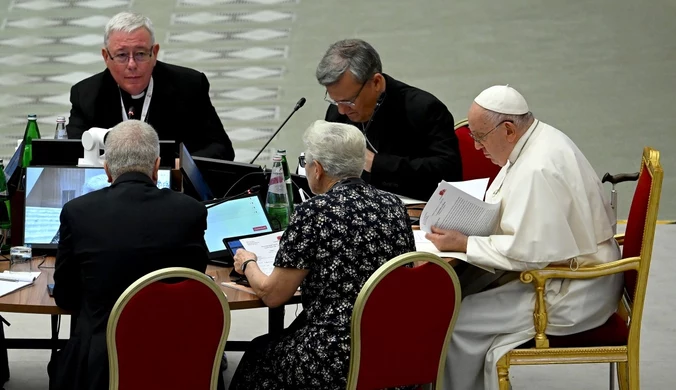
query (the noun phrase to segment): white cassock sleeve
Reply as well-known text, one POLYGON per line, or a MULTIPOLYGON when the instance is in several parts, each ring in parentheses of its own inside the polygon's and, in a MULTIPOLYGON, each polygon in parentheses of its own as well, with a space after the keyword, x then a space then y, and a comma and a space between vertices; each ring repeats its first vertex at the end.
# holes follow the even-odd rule
POLYGON ((485 237, 469 236, 467 246, 468 262, 503 270, 518 271, 545 268, 549 263, 563 261, 585 254, 596 252, 597 248, 593 221, 589 221, 589 208, 585 196, 585 191, 575 187, 580 184, 579 176, 574 173, 568 178, 565 169, 553 174, 544 169, 539 170, 527 169, 516 172, 503 196, 504 208, 499 225, 498 234, 485 237))

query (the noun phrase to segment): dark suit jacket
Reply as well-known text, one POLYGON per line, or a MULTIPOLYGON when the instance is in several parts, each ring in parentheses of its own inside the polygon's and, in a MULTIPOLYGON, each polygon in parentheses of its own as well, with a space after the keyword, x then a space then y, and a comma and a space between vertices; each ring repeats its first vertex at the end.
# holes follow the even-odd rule
MULTIPOLYGON (((158 61, 153 71, 154 89, 148 112, 147 121, 157 132, 161 140, 173 140, 185 143, 190 153, 198 156, 230 160, 234 160, 234 152, 231 141, 225 132, 223 125, 209 98, 209 82, 204 74, 191 69, 163 63, 158 61)), ((123 120, 119 89, 108 69, 79 82, 71 88, 70 98, 72 106, 67 131, 69 138, 80 139, 83 133, 92 127, 111 128, 123 120)))
POLYGON ((190 197, 165 189, 159 190, 145 174, 132 172, 121 175, 110 187, 84 195, 67 203, 61 213, 60 239, 56 260, 54 297, 58 306, 77 314, 77 326, 66 346, 50 364, 50 389, 108 389, 108 365, 106 341, 106 328, 110 311, 123 291, 139 278, 153 271, 168 267, 185 267, 205 272, 208 258, 204 236, 207 220, 206 207, 190 197))
MULTIPOLYGON (((367 131, 367 138, 378 152, 375 156, 370 175, 365 171, 363 178, 379 189, 421 200, 427 201, 441 180, 457 181, 462 179, 462 170, 458 142, 454 129, 454 118, 443 103, 429 93, 396 80, 385 74, 386 84, 386 94, 367 131)), ((363 131, 362 124, 350 121, 348 117, 339 113, 336 106, 330 105, 326 114, 326 121, 352 124, 363 131)))

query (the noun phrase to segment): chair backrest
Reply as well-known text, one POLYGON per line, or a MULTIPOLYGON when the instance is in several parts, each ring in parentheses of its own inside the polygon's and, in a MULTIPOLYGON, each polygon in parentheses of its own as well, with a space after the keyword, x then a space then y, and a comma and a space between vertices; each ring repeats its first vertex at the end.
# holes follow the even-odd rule
POLYGON ((482 151, 478 150, 474 147, 474 140, 471 138, 467 120, 459 121, 455 126, 455 132, 458 139, 460 152, 461 156, 463 176, 463 180, 469 180, 489 177, 489 186, 502 168, 495 164, 489 159, 485 157, 482 151))
POLYGON ((351 354, 347 390, 368 390, 418 384, 435 383, 440 389, 446 353, 460 303, 461 294, 458 279, 452 267, 443 260, 433 254, 422 252, 412 252, 397 257, 384 264, 369 278, 358 295, 352 315, 351 334, 351 354), (426 261, 422 265, 412 268, 403 266, 418 261, 426 261))
POLYGON ((198 389, 216 389, 222 355, 230 326, 230 313, 226 296, 215 283, 205 274, 186 268, 166 268, 148 274, 127 288, 117 301, 111 313, 107 327, 107 340, 110 374, 110 389, 120 389, 124 390, 157 388, 198 389))
POLYGON ((646 146, 643 151, 639 177, 632 201, 626 226, 622 258, 640 257, 639 270, 625 271, 625 288, 624 297, 629 304, 628 308, 631 314, 630 333, 630 340, 633 336, 638 337, 650 265, 659 206, 663 176, 663 171, 659 160, 660 152, 646 146))

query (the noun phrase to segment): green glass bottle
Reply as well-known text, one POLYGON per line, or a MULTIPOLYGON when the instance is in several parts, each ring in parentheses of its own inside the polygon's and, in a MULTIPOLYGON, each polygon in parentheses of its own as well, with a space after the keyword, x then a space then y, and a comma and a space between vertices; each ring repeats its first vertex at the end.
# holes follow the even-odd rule
POLYGON ((287 193, 284 178, 280 155, 273 158, 273 163, 266 201, 266 209, 272 227, 276 230, 284 230, 288 226, 290 213, 289 210, 287 193))
POLYGON ((277 153, 281 158, 282 166, 284 175, 284 179, 286 184, 289 209, 290 213, 292 213, 294 209, 293 188, 291 177, 286 155, 286 149, 278 149, 277 153))
POLYGON ((22 158, 22 168, 27 168, 32 160, 32 139, 41 139, 39 129, 37 123, 37 116, 34 114, 29 114, 28 117, 28 121, 24 136, 24 150, 22 158))
POLYGON ((4 163, 0 158, 0 234, 2 235, 0 243, 0 253, 6 253, 10 248, 10 242, 8 238, 11 226, 10 211, 10 203, 7 182, 4 170, 4 163))

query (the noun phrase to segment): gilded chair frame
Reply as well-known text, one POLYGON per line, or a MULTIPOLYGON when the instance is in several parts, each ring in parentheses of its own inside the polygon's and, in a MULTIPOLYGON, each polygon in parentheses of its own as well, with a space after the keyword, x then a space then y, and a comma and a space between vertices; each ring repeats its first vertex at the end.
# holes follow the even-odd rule
POLYGON ((447 272, 452 281, 456 293, 454 311, 446 334, 439 361, 436 381, 433 387, 437 389, 442 389, 444 366, 451 337, 455 324, 461 301, 460 283, 452 266, 436 255, 426 252, 411 252, 397 256, 380 267, 366 282, 359 293, 354 306, 351 323, 351 343, 350 366, 346 390, 356 390, 358 382, 361 356, 361 322, 364 309, 372 292, 380 282, 390 273, 400 267, 410 263, 418 265, 427 262, 435 263, 447 272))
MULTIPOLYGON (((582 267, 573 272, 569 267, 550 266, 540 270, 523 271, 519 279, 524 283, 533 283, 536 291, 536 298, 533 316, 536 333, 535 340, 535 348, 514 349, 501 358, 497 363, 500 390, 510 390, 508 370, 511 365, 579 364, 592 363, 603 363, 618 364, 617 377, 620 389, 639 390, 639 354, 641 323, 650 264, 653 247, 663 175, 663 171, 659 161, 659 151, 645 146, 642 157, 640 175, 649 174, 652 178, 645 223, 640 252, 640 256, 622 259, 596 266, 582 267), (618 307, 618 313, 630 329, 627 344, 622 346, 583 347, 577 348, 549 348, 549 341, 545 333, 547 324, 547 313, 544 298, 544 288, 547 280, 564 278, 571 279, 589 279, 623 272, 633 270, 637 272, 636 284, 633 301, 630 292, 624 291, 618 307)), ((624 235, 616 235, 617 240, 623 243, 624 235)), ((611 389, 613 385, 611 376, 611 389)))
POLYGON ((137 293, 147 286, 159 281, 170 278, 179 278, 195 280, 204 284, 212 290, 217 297, 222 307, 224 321, 224 325, 212 368, 211 389, 216 390, 222 355, 230 329, 231 319, 229 306, 226 295, 209 276, 192 269, 180 267, 169 267, 152 272, 140 278, 126 289, 118 299, 112 310, 107 324, 106 339, 108 347, 109 373, 109 390, 115 390, 119 389, 119 371, 116 338, 117 325, 125 307, 137 293))
POLYGON ((468 125, 468 119, 466 118, 464 119, 459 121, 455 123, 454 128, 454 130, 456 130, 461 127, 468 125))

